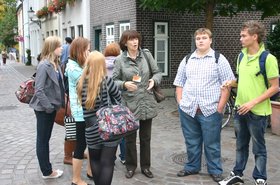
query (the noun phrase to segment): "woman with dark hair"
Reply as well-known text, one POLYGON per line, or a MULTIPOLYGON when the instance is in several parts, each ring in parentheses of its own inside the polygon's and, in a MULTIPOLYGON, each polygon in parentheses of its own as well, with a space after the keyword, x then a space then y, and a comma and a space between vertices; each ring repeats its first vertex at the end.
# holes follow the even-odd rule
POLYGON ((41 60, 38 65, 37 68, 35 80, 35 91, 34 95, 29 104, 29 106, 33 108, 36 116, 37 122, 37 131, 36 148, 36 152, 39 163, 40 168, 44 179, 51 179, 60 177, 64 172, 60 170, 53 170, 52 166, 50 162, 49 152, 49 143, 57 110, 58 110, 65 105, 64 98, 64 92, 63 75, 59 63, 59 58, 62 51, 61 42, 60 37, 52 36, 47 38, 46 37, 41 54, 41 60))
MULTIPOLYGON (((79 37, 74 39, 70 47, 70 56, 67 63, 65 70, 65 74, 68 78, 69 92, 69 97, 70 103, 71 113, 75 120, 76 121, 76 145, 72 161, 73 167, 73 172, 72 185, 83 185, 87 184, 81 179, 81 173, 84 155, 84 152, 86 148, 85 129, 86 125, 83 116, 83 112, 82 107, 78 101, 77 92, 76 88, 79 79, 82 73, 86 59, 89 54, 90 46, 90 42, 87 38, 79 37)), ((89 177, 91 174, 90 165, 88 161, 88 166, 87 173, 89 177)), ((72 151, 66 151, 65 154, 72 156, 72 151)), ((75 141, 65 141, 65 143, 70 143, 75 141)), ((67 146, 64 147, 67 149, 67 146)))
MULTIPOLYGON (((157 116, 156 107, 156 102, 151 91, 154 85, 160 84, 162 77, 156 62, 150 52, 146 49, 142 50, 140 46, 141 42, 141 36, 136 30, 127 30, 123 32, 120 41, 120 46, 123 52, 123 53, 116 58, 115 62, 115 66, 113 70, 113 78, 122 92, 122 97, 125 104, 135 115, 140 121, 139 135, 140 139, 140 163, 141 171, 147 178, 153 178, 153 174, 150 170, 151 163, 150 156, 150 149, 151 133, 152 119, 157 116), (149 69, 149 62, 151 67, 152 72, 149 69)), ((137 132, 129 135, 125 138, 126 142, 126 165, 127 171, 125 176, 128 178, 132 178, 137 167, 137 157, 136 140, 137 132)))
POLYGON ((99 128, 96 119, 96 112, 101 108, 108 105, 108 98, 121 102, 120 92, 114 82, 111 78, 107 76, 107 72, 105 64, 105 58, 103 54, 97 51, 95 51, 90 53, 87 59, 83 73, 79 81, 77 89, 78 96, 79 100, 82 104, 84 117, 86 124, 86 138, 88 146, 89 153, 93 178, 95 185, 110 185, 112 180, 114 168, 114 164, 117 147, 120 142, 120 139, 105 141, 101 139, 98 130, 99 128))

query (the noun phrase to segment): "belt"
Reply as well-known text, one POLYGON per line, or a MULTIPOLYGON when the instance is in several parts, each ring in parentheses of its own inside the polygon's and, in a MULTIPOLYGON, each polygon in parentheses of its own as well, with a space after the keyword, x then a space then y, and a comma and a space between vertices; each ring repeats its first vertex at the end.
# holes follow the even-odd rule
POLYGON ((200 108, 199 107, 196 111, 196 114, 202 114, 202 112, 200 108))

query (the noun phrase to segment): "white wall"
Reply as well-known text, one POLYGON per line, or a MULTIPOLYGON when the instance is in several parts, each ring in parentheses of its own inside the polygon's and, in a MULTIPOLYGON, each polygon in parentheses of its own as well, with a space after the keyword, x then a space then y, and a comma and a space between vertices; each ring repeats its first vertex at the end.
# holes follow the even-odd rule
POLYGON ((61 35, 63 39, 67 36, 71 36, 71 32, 70 27, 74 26, 75 30, 75 37, 78 37, 78 25, 83 25, 83 37, 90 39, 90 26, 89 28, 90 22, 90 0, 86 0, 80 1, 82 0, 77 0, 73 6, 69 6, 67 3, 66 9, 61 15, 61 35), (67 30, 67 34, 62 30, 67 30))

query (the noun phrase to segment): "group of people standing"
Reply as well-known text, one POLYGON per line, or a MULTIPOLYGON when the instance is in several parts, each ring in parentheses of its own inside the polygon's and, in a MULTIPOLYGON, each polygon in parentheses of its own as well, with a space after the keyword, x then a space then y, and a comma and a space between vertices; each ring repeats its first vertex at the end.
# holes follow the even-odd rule
POLYGON ((73 172, 72 185, 83 185, 87 184, 81 177, 81 172, 84 156, 84 152, 87 146, 89 154, 88 155, 90 170, 87 170, 87 176, 93 180, 96 185, 110 185, 112 181, 117 148, 120 143, 120 159, 122 163, 126 165, 127 170, 126 177, 131 178, 134 174, 137 164, 136 133, 129 135, 122 139, 103 141, 99 136, 95 113, 99 109, 107 105, 107 99, 115 100, 124 104, 134 113, 140 123, 139 133, 140 141, 140 158, 141 172, 149 178, 153 178, 153 174, 150 170, 150 149, 152 118, 156 117, 156 102, 150 89, 155 85, 160 84, 161 78, 161 73, 154 59, 149 51, 145 50, 149 58, 145 58, 141 46, 141 36, 137 31, 133 30, 124 31, 120 40, 120 44, 114 43, 108 45, 103 54, 97 51, 90 52, 90 43, 88 39, 81 37, 75 38, 69 46, 69 55, 68 60, 60 61, 64 64, 62 68, 59 61, 63 48, 59 37, 53 36, 46 38, 39 60, 35 82, 35 93, 30 103, 30 107, 34 109, 37 121, 37 132, 36 151, 41 171, 44 179, 57 178, 63 174, 62 170, 54 170, 50 162, 49 155, 49 142, 51 135, 56 114, 61 107, 65 107, 65 89, 64 78, 68 77, 69 96, 71 113, 75 120, 76 124, 76 145, 72 161, 73 167, 73 172), (148 62, 150 63, 152 71, 150 71, 148 62))
POLYGON ((187 160, 184 166, 184 169, 178 172, 176 176, 183 177, 199 173, 201 169, 202 148, 204 150, 208 172, 215 182, 221 185, 230 185, 238 183, 244 183, 243 176, 243 171, 245 170, 249 155, 249 143, 252 139, 252 148, 255 160, 255 167, 252 174, 255 185, 267 185, 267 172, 266 168, 267 160, 267 153, 264 135, 268 121, 268 117, 272 112, 269 98, 279 91, 279 74, 277 60, 272 54, 268 54, 265 64, 266 72, 269 84, 266 88, 264 76, 260 72, 260 66, 259 62, 261 53, 265 50, 263 41, 265 34, 265 28, 260 22, 254 21, 247 21, 242 26, 240 34, 240 41, 243 47, 242 52, 244 56, 240 62, 237 61, 237 79, 233 74, 228 61, 222 54, 219 54, 211 48, 212 38, 212 34, 210 30, 205 28, 201 28, 196 31, 194 35, 196 46, 196 50, 187 58, 186 56, 180 63, 176 77, 173 83, 176 87, 177 100, 179 104, 179 114, 187 151, 187 160), (233 87, 237 87, 237 95, 235 104, 237 110, 235 116, 234 125, 236 136, 236 159, 234 168, 226 179, 222 177, 223 172, 221 158, 221 125, 223 110, 228 99, 230 91, 233 87))
MULTIPOLYGON (((60 170, 54 170, 49 159, 49 144, 55 116, 58 109, 65 106, 63 76, 68 77, 71 112, 76 121, 77 131, 77 145, 74 153, 72 185, 86 184, 81 178, 82 161, 86 147, 88 147, 90 168, 87 175, 93 179, 95 185, 111 185, 117 148, 121 143, 121 151, 125 152, 125 159, 122 152, 120 158, 125 161, 126 169, 125 178, 133 178, 137 165, 137 150, 136 143, 137 133, 130 134, 123 139, 104 141, 99 136, 95 113, 98 109, 107 105, 108 98, 121 102, 133 112, 140 122, 139 132, 140 142, 140 165, 141 171, 147 178, 153 178, 154 176, 150 169, 151 165, 151 152, 150 147, 152 124, 153 118, 157 116, 156 107, 156 102, 151 91, 154 86, 160 84, 162 76, 152 55, 148 50, 141 49, 141 36, 136 30, 125 30, 122 35, 119 44, 114 43, 107 46, 103 54, 97 51, 90 52, 90 43, 88 39, 79 37, 73 40, 70 46, 69 58, 63 73, 59 64, 59 59, 62 50, 60 38, 56 37, 48 37, 45 41, 37 71, 35 82, 35 94, 29 105, 34 109, 37 120, 37 135, 36 150, 40 167, 44 178, 58 178, 64 173, 60 170)), ((256 185, 265 185, 267 179, 266 168, 267 154, 264 136, 267 123, 267 117, 271 114, 270 97, 278 91, 279 84, 278 80, 279 72, 276 58, 272 54, 268 55, 266 63, 266 72, 270 86, 266 88, 263 77, 256 75, 259 71, 259 55, 265 50, 263 40, 265 33, 264 25, 256 21, 247 21, 242 26, 240 36, 244 57, 237 67, 238 78, 235 77, 225 56, 211 49, 212 33, 208 28, 201 28, 195 31, 194 35, 196 46, 196 50, 181 61, 174 81, 179 107, 180 120, 187 151, 187 160, 183 170, 178 172, 177 176, 182 177, 199 173, 201 166, 202 151, 204 147, 208 172, 214 181, 222 185, 227 185, 244 182, 242 178, 249 155, 249 142, 252 137, 253 151, 255 158, 255 165, 253 176, 256 185), (236 135, 236 163, 229 177, 224 179, 221 158, 221 125, 223 110, 229 96, 230 88, 238 87, 236 100, 237 110, 234 124, 236 135)))

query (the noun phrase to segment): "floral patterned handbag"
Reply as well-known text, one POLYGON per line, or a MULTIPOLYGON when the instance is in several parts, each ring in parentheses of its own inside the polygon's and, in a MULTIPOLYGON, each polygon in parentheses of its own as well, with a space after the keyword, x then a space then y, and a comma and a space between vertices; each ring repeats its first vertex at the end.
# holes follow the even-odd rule
MULTIPOLYGON (((118 103, 115 105, 113 105, 108 92, 107 84, 105 81, 105 86, 107 93, 108 106, 103 107, 99 109, 96 113, 98 126, 99 126, 99 131, 100 137, 104 140, 114 140, 125 136, 136 131, 139 127, 139 122, 135 117, 133 113, 125 106, 118 103)), ((103 82, 103 86, 104 88, 104 84, 103 82)), ((101 99, 101 103, 102 105, 102 101, 101 99)), ((116 100, 113 101, 117 102, 116 100)))

